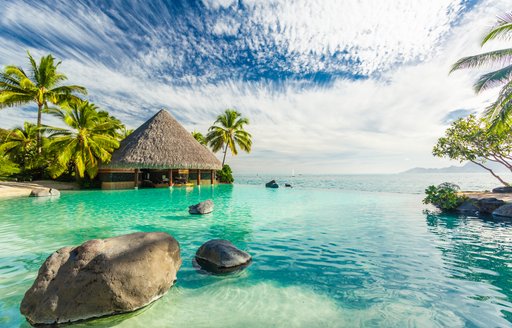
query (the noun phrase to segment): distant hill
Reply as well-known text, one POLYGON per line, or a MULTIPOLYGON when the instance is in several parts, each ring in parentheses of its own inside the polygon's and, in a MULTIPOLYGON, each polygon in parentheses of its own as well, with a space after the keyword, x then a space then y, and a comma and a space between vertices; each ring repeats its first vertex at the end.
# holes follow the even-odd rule
MULTIPOLYGON (((488 171, 473 163, 469 162, 462 166, 451 166, 443 168, 424 168, 418 167, 410 169, 400 173, 405 174, 411 174, 434 173, 483 173, 488 171)), ((511 172, 504 167, 498 164, 494 163, 489 163, 489 162, 485 165, 492 169, 496 172, 511 172)))

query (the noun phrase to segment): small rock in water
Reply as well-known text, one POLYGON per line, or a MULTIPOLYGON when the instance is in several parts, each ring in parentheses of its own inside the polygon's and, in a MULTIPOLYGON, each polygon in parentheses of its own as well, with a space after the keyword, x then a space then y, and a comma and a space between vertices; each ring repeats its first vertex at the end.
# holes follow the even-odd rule
POLYGON ((279 188, 279 186, 276 182, 275 180, 271 180, 270 182, 266 183, 265 187, 266 186, 268 188, 279 188))
POLYGON ((480 214, 481 213, 485 213, 489 214, 493 213, 496 209, 505 204, 505 202, 496 198, 483 198, 478 201, 478 206, 480 214))
POLYGON ((479 211, 479 209, 476 205, 475 207, 474 201, 468 200, 469 201, 465 201, 460 205, 456 208, 456 211, 463 214, 472 215, 477 215, 479 211))
POLYGON ((32 286, 25 294, 20 307, 21 312, 32 325, 43 324, 54 325, 137 310, 151 303, 165 294, 175 281, 177 272, 182 263, 179 244, 171 235, 161 232, 135 233, 111 238, 90 240, 77 247, 65 247, 58 250, 48 257, 39 270, 38 275, 32 286))
POLYGON ((496 216, 498 216, 512 218, 512 204, 508 204, 504 205, 495 210, 492 214, 496 216))
POLYGON ((205 270, 214 273, 226 273, 236 271, 244 268, 249 265, 252 258, 249 254, 237 248, 229 241, 220 239, 214 239, 203 244, 196 252, 196 262, 205 270))
POLYGON ((288 183, 285 183, 285 187, 292 188, 292 185, 288 183))
POLYGON ((502 186, 504 187, 499 187, 492 189, 492 192, 495 193, 512 193, 512 186, 502 186))
POLYGON ((212 212, 214 208, 214 206, 213 201, 209 200, 207 200, 194 205, 189 206, 189 213, 192 214, 207 214, 212 212))
POLYGON ((60 196, 60 194, 59 190, 51 188, 36 188, 38 189, 33 189, 30 195, 32 197, 45 197, 56 196, 60 196))

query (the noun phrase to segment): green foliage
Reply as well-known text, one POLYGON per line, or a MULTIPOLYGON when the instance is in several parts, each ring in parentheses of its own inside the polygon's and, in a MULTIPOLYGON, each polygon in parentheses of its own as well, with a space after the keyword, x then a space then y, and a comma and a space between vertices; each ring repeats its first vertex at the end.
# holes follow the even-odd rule
POLYGON ((20 172, 20 169, 18 165, 10 160, 8 155, 0 152, 0 177, 7 177, 16 174, 20 172))
MULTIPOLYGON (((491 128, 494 130, 504 130, 511 126, 512 120, 512 48, 506 48, 463 58, 457 61, 453 66, 451 71, 468 68, 472 68, 497 65, 501 66, 501 68, 482 75, 474 85, 475 90, 477 93, 492 87, 502 86, 498 99, 487 108, 486 116, 492 123, 491 128)), ((498 39, 509 41, 512 37, 512 14, 506 14, 498 18, 496 25, 485 35, 482 42, 482 46, 491 40, 498 39)))
POLYGON ((244 151, 248 153, 251 151, 252 143, 252 138, 251 134, 245 131, 244 127, 249 124, 249 119, 241 117, 241 114, 235 110, 227 109, 224 113, 218 116, 213 126, 210 127, 207 135, 206 140, 212 149, 213 152, 217 152, 223 148, 224 153, 222 165, 224 165, 228 147, 233 155, 238 155, 237 145, 244 151))
POLYGON ((225 164, 222 169, 222 170, 217 171, 217 176, 220 182, 225 183, 233 183, 234 181, 234 179, 232 175, 232 171, 229 165, 225 164))
POLYGON ((423 201, 424 204, 432 204, 440 209, 445 210, 452 210, 456 208, 463 203, 467 198, 458 194, 459 190, 458 186, 454 184, 445 182, 437 186, 432 185, 428 187, 425 191, 426 196, 423 201))
POLYGON ((203 134, 197 131, 196 131, 191 132, 191 133, 195 140, 196 140, 202 145, 206 146, 207 144, 207 142, 203 134))
POLYGON ((97 175, 99 165, 110 161, 112 152, 119 147, 119 132, 123 125, 116 119, 112 117, 105 112, 99 111, 95 105, 86 101, 73 101, 66 105, 61 109, 51 109, 50 113, 62 119, 68 128, 45 127, 51 133, 50 137, 49 150, 55 156, 55 160, 50 167, 50 173, 53 178, 56 178, 71 168, 74 170, 77 178, 84 178, 86 172, 91 179, 97 175))
POLYGON ((11 131, 4 129, 0 128, 0 145, 5 142, 5 141, 7 137, 11 131))
POLYGON ((512 152, 512 134, 507 132, 502 132, 496 131, 490 132, 486 121, 477 119, 474 115, 456 120, 451 125, 445 132, 445 136, 438 139, 437 143, 433 149, 433 155, 439 157, 446 157, 453 160, 464 161, 470 161, 480 166, 485 169, 501 182, 505 185, 509 185, 505 181, 489 168, 486 163, 491 162, 497 163, 511 170, 512 152))

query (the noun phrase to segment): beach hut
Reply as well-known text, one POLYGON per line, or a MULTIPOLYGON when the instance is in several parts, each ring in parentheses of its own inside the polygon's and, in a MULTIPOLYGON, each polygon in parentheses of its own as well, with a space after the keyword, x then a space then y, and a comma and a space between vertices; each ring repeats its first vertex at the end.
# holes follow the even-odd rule
POLYGON ((103 189, 120 189, 148 187, 185 186, 207 184, 215 184, 215 171, 221 169, 221 163, 209 149, 197 142, 187 130, 166 110, 161 110, 121 142, 120 147, 113 153, 111 162, 101 167, 99 173, 103 189))

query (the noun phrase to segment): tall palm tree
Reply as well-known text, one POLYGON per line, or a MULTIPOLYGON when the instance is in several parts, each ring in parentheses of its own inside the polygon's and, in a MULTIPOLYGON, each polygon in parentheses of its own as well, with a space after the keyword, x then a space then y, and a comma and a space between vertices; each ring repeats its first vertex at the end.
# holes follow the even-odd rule
MULTIPOLYGON (((512 48, 506 48, 475 55, 462 58, 453 65, 450 72, 461 69, 487 66, 500 65, 499 69, 492 71, 481 76, 474 85, 474 88, 477 93, 492 87, 503 85, 503 86, 496 101, 491 104, 487 109, 486 116, 492 123, 492 128, 503 127, 504 122, 510 125, 512 109, 512 48)), ((481 44, 483 46, 489 41, 496 39, 510 40, 512 37, 512 12, 499 17, 496 24, 484 37, 481 44)))
POLYGON ((194 139, 200 143, 202 145, 206 146, 207 144, 207 142, 203 134, 195 130, 192 132, 191 133, 194 139))
POLYGON ((39 162, 40 156, 38 156, 37 146, 39 130, 36 125, 28 122, 25 122, 23 127, 18 127, 12 130, 7 136, 3 144, 0 145, 0 153, 7 155, 14 161, 19 164, 25 169, 32 169, 36 167, 39 162))
POLYGON ((73 167, 77 177, 83 178, 86 172, 90 178, 94 178, 98 171, 99 164, 110 162, 112 152, 119 147, 119 142, 115 132, 118 127, 118 123, 109 116, 102 114, 95 105, 86 101, 73 101, 59 109, 53 108, 49 110, 51 114, 61 118, 68 128, 60 128, 48 127, 47 130, 51 132, 50 137, 52 138, 50 143, 49 148, 55 152, 56 162, 50 168, 50 172, 55 178, 66 171, 70 166, 73 167))
MULTIPOLYGON (((58 67, 62 62, 55 63, 55 58, 51 55, 43 56, 38 65, 28 51, 27 53, 31 68, 28 74, 20 67, 10 65, 5 67, 2 73, 0 71, 0 109, 8 107, 21 106, 31 103, 36 103, 38 107, 37 128, 41 128, 42 114, 43 110, 48 108, 48 103, 59 104, 78 98, 77 94, 86 94, 86 90, 84 87, 75 85, 62 85, 61 82, 67 79, 65 75, 57 71, 58 67)), ((40 152, 41 140, 41 134, 39 131, 37 139, 40 152)))
POLYGON ((249 119, 241 117, 241 114, 235 110, 231 109, 227 109, 224 113, 218 116, 213 126, 210 127, 206 139, 208 143, 214 152, 217 152, 223 148, 224 154, 222 164, 224 166, 227 150, 229 149, 233 155, 237 155, 238 151, 236 147, 238 145, 240 149, 248 153, 251 151, 252 142, 251 138, 252 138, 251 134, 244 130, 244 126, 249 124, 249 119))

